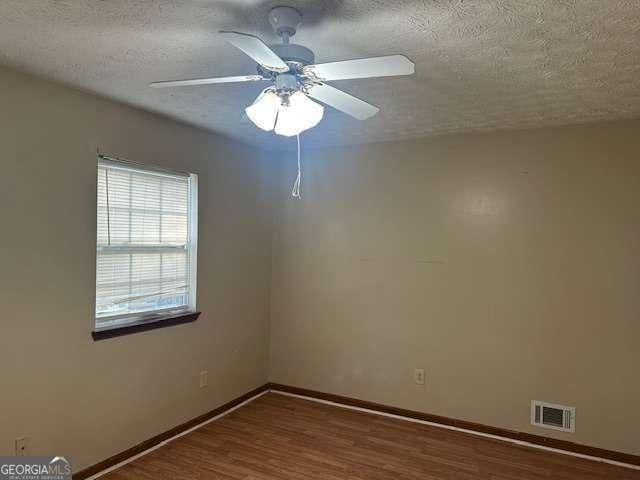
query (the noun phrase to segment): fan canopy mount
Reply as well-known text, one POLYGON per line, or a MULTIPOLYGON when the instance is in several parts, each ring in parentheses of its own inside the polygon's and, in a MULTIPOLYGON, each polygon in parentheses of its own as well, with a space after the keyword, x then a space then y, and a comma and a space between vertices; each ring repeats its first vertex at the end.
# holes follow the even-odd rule
POLYGON ((296 8, 285 6, 279 6, 271 9, 268 15, 269 22, 277 35, 283 38, 283 41, 287 42, 286 38, 294 36, 302 23, 303 16, 296 8))

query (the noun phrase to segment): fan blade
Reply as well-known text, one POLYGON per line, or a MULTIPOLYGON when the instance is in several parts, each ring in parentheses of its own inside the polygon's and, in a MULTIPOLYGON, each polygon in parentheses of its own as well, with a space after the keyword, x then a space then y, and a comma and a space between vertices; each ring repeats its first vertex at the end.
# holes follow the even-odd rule
POLYGON ((313 98, 322 102, 334 108, 361 120, 374 116, 380 109, 360 99, 340 90, 326 84, 315 84, 308 89, 308 95, 313 98))
POLYGON ((226 83, 245 82, 268 80, 270 80, 259 75, 248 75, 244 76, 217 77, 211 78, 191 79, 153 82, 148 86, 156 88, 183 86, 191 86, 226 83))
POLYGON ((304 66, 303 73, 313 78, 323 81, 378 77, 405 75, 410 75, 414 73, 415 69, 414 64, 406 57, 401 55, 386 56, 351 60, 304 66))
POLYGON ((252 35, 231 31, 219 31, 220 34, 226 41, 242 51, 264 68, 271 71, 282 73, 289 71, 287 64, 277 55, 261 40, 257 37, 252 35))

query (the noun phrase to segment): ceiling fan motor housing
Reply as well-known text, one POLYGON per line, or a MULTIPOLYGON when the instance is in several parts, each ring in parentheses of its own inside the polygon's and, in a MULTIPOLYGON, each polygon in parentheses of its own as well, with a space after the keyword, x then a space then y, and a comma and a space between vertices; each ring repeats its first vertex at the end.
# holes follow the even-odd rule
POLYGON ((306 47, 300 45, 288 43, 283 43, 270 46, 271 49, 282 59, 287 63, 299 64, 299 67, 315 63, 315 57, 313 52, 306 47))

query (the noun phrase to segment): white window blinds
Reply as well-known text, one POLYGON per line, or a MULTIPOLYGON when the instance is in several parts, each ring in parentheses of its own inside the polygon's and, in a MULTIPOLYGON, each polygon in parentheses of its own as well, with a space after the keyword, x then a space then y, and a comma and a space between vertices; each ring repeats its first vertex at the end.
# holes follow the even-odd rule
POLYGON ((177 312, 195 310, 196 279, 197 179, 195 175, 166 172, 100 158, 98 165, 96 306, 96 330, 104 329, 141 322, 177 312))

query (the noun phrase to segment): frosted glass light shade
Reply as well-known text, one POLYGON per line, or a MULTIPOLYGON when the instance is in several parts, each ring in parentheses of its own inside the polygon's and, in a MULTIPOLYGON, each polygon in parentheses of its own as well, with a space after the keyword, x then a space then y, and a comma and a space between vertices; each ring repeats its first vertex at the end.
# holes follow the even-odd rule
POLYGON ((275 133, 284 136, 294 136, 318 124, 323 117, 324 109, 321 105, 313 101, 301 92, 296 92, 290 96, 288 105, 281 105, 278 111, 277 122, 275 128, 275 133))
POLYGON ((280 98, 272 91, 263 91, 256 99, 253 104, 246 108, 245 111, 250 120, 257 126, 265 131, 269 131, 273 130, 276 120, 281 102, 280 98))

